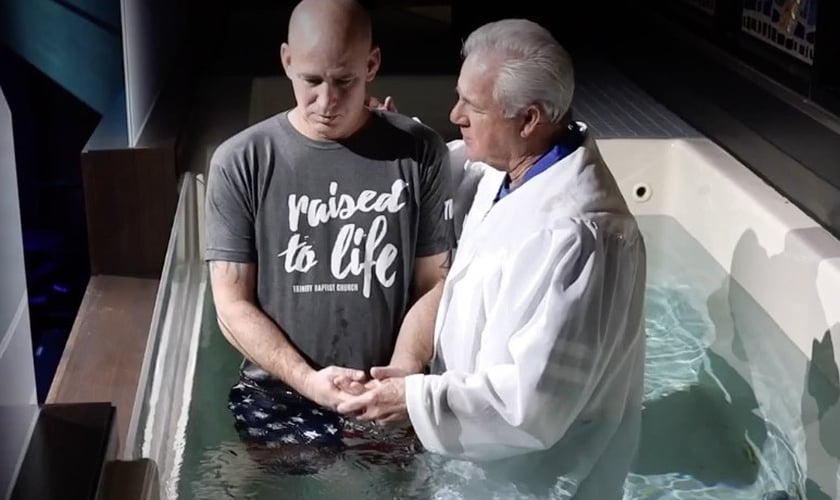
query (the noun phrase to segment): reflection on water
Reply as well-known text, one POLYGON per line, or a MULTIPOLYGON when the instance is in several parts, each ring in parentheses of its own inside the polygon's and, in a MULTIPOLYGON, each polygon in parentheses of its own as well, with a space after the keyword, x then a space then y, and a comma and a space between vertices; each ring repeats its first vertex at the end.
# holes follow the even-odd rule
MULTIPOLYGON (((754 384, 770 372, 778 378, 783 371, 778 365, 761 365, 761 357, 750 353, 758 341, 784 353, 785 366, 801 365, 804 373, 806 360, 774 326, 758 317, 767 315, 758 308, 739 305, 750 299, 674 220, 663 217, 644 217, 639 220, 647 238, 649 254, 649 280, 646 303, 648 350, 640 451, 625 484, 625 499, 769 499, 800 498, 807 481, 801 466, 802 433, 794 429, 795 419, 781 417, 768 411, 795 414, 803 395, 778 394, 777 407, 760 403, 754 384), (733 302, 757 319, 744 322, 733 311, 733 302)), ((567 498, 562 478, 548 488, 535 489, 526 481, 512 482, 486 468, 468 462, 454 461, 408 449, 403 453, 384 452, 375 441, 355 440, 347 450, 319 464, 311 463, 313 473, 300 475, 279 474, 239 441, 226 406, 227 391, 236 378, 240 358, 216 329, 213 308, 208 296, 186 438, 187 444, 177 477, 177 492, 180 499, 228 498, 247 499, 306 498, 506 499, 567 498)), ((790 384, 802 391, 803 378, 790 384)))
POLYGON ((645 401, 656 401, 675 392, 686 390, 697 383, 701 370, 708 367, 706 351, 714 340, 714 327, 707 315, 695 309, 687 298, 693 293, 687 285, 672 287, 649 284, 646 289, 646 300, 645 307, 646 321, 647 351, 645 385, 645 401))
POLYGON ((649 354, 646 369, 646 397, 640 453, 625 486, 627 499, 669 498, 690 499, 729 499, 794 498, 802 479, 794 454, 783 433, 760 415, 758 403, 748 382, 720 356, 708 348, 716 341, 715 326, 707 313, 699 311, 691 305, 692 299, 698 299, 694 290, 685 287, 671 288, 651 284, 648 288, 648 310, 647 327, 649 354))

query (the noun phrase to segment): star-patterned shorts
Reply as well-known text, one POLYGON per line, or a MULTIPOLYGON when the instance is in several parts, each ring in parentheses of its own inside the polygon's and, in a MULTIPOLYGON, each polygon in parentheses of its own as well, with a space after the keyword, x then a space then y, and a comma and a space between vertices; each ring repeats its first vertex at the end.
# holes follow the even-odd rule
POLYGON ((234 417, 234 426, 243 442, 271 447, 280 447, 284 445, 310 445, 342 448, 342 436, 343 418, 338 414, 320 407, 283 384, 259 382, 242 376, 239 382, 230 389, 228 405, 234 417))
POLYGON ((318 406, 277 381, 256 381, 241 373, 239 382, 230 389, 228 405, 234 417, 234 426, 252 458, 264 469, 278 474, 314 474, 330 466, 342 455, 372 465, 386 465, 403 467, 411 463, 422 446, 410 426, 387 430, 373 424, 342 416, 318 406))

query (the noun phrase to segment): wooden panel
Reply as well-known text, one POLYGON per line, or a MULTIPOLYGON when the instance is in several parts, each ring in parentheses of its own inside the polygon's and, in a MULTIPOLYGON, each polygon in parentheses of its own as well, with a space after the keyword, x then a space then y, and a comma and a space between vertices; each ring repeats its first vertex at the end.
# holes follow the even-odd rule
POLYGON ((132 412, 136 390, 158 287, 158 280, 110 276, 93 276, 89 283, 48 395, 46 403, 111 402, 116 408, 119 448, 123 447, 132 412))
POLYGON ((82 152, 81 164, 85 199, 91 271, 93 275, 101 274, 153 278, 160 277, 177 203, 177 187, 174 149, 170 144, 160 147, 82 152))

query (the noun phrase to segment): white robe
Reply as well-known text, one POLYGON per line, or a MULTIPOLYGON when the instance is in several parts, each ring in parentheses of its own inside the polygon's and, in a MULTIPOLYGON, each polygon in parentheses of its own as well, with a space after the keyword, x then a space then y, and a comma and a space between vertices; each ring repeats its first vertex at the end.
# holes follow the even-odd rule
MULTIPOLYGON (((431 375, 413 375, 406 378, 406 403, 411 423, 426 449, 446 456, 483 462, 503 474, 541 475, 556 479, 553 495, 563 498, 621 498, 621 489, 637 445, 642 401, 645 347, 643 306, 646 271, 644 240, 590 134, 581 147, 498 202, 493 202, 505 174, 481 164, 465 162, 463 173, 455 173, 461 196, 470 191, 482 172, 445 285, 435 327, 435 354, 431 375)), ((449 143, 453 159, 461 155, 462 141, 449 143)))

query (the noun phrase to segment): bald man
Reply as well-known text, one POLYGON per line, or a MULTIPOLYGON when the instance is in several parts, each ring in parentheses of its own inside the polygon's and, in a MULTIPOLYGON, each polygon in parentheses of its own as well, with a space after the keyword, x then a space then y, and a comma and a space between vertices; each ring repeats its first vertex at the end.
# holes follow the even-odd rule
POLYGON ((269 443, 339 445, 346 421, 333 410, 349 397, 333 383, 340 374, 361 381, 370 367, 388 365, 400 327, 412 329, 412 320, 432 315, 453 243, 450 188, 444 165, 448 151, 442 138, 431 129, 401 114, 366 107, 366 85, 375 78, 380 62, 380 50, 372 44, 370 21, 364 9, 351 0, 302 0, 292 12, 287 40, 280 49, 282 65, 294 91, 296 105, 227 139, 217 148, 209 164, 206 201, 206 252, 219 327, 226 338, 244 357, 240 378, 231 391, 229 404, 242 439, 269 443))

